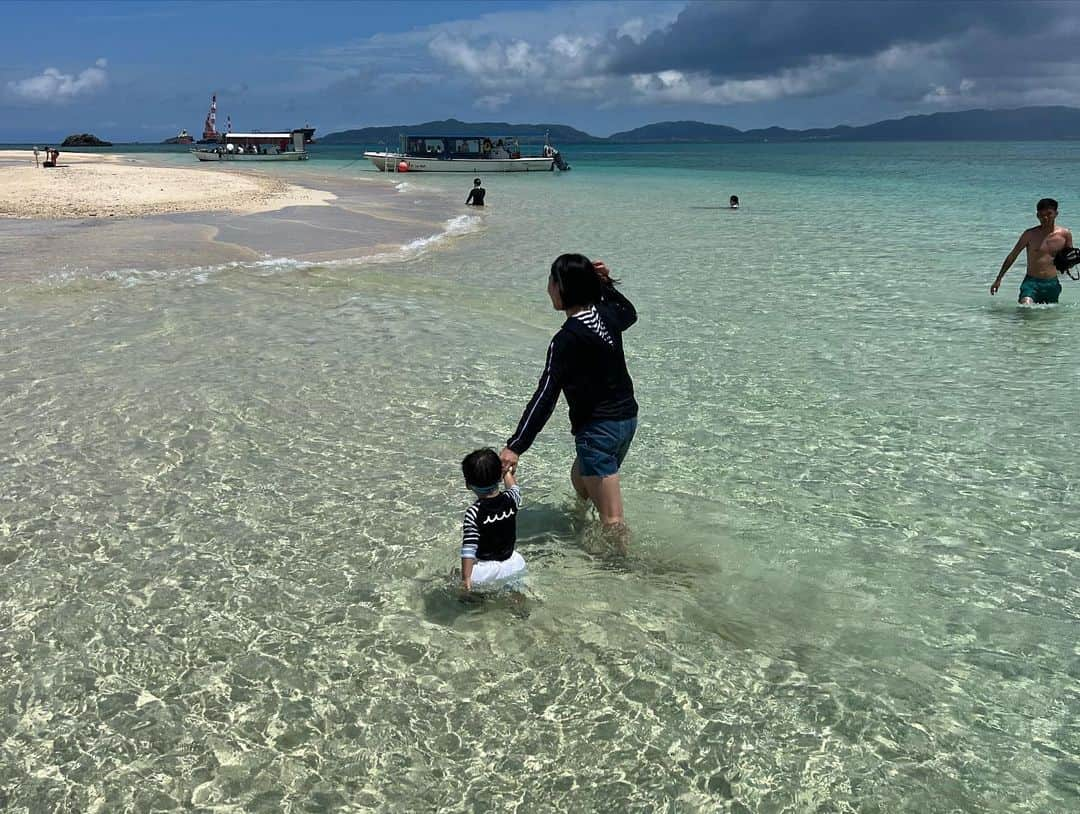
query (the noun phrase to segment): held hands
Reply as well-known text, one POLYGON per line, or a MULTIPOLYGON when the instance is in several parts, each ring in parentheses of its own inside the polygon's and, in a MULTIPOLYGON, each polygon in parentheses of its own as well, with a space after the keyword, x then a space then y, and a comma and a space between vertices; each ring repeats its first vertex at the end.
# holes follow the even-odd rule
POLYGON ((502 463, 503 473, 509 472, 514 474, 518 463, 519 455, 507 447, 501 451, 499 456, 502 463))

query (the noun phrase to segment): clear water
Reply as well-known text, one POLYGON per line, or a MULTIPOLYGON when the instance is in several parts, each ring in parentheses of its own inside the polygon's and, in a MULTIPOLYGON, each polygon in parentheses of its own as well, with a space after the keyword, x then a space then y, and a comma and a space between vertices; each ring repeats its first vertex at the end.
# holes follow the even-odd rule
MULTIPOLYGON (((1079 459, 1072 436, 1080 338, 1080 286, 1067 282, 1059 307, 1017 308, 1018 268, 993 299, 987 289, 1040 196, 1059 197, 1066 227, 1078 203, 1066 193, 1080 144, 765 145, 567 149, 569 175, 484 178, 490 204, 473 231, 399 255, 326 264, 272 260, 158 275, 92 273, 3 280, 0 296, 0 398, 7 440, 0 448, 0 796, 11 811, 404 811, 1061 812, 1080 808, 1079 459), (558 318, 544 296, 546 268, 564 250, 607 260, 642 316, 625 340, 643 414, 622 482, 635 542, 625 562, 590 553, 595 521, 578 513, 566 479, 573 452, 562 408, 521 462, 525 510, 518 544, 532 571, 527 616, 505 605, 461 606, 448 586, 466 505, 457 462, 477 445, 501 446, 532 391, 558 318), (733 193, 743 201, 738 213, 719 208, 733 193)), ((468 178, 410 177, 417 198, 460 218, 468 178)), ((300 172, 387 184, 341 148, 327 149, 300 172)))

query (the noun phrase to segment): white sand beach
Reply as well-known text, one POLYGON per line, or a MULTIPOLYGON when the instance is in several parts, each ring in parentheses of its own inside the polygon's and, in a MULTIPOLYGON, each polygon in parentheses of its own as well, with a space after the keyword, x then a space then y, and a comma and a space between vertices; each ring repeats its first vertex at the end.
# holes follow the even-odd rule
POLYGON ((0 150, 0 217, 42 219, 101 217, 126 217, 185 212, 223 211, 245 213, 272 211, 292 206, 322 206, 335 199, 333 193, 301 187, 262 175, 225 169, 171 168, 149 166, 119 154, 100 155, 61 152, 57 168, 35 167, 30 151, 0 150))

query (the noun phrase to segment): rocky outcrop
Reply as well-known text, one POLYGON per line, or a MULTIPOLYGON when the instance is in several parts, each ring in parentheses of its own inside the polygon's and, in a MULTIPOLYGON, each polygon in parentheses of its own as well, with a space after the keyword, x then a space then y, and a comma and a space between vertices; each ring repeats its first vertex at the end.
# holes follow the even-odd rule
POLYGON ((85 133, 81 134, 74 134, 67 137, 60 146, 62 147, 109 147, 113 146, 111 142, 104 141, 91 134, 85 133))

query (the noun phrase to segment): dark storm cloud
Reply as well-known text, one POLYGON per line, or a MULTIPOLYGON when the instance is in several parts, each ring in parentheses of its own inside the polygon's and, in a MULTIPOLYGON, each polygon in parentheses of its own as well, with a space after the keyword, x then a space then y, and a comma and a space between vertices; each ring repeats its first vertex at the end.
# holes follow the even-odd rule
POLYGON ((773 0, 769 2, 694 2, 687 6, 670 26, 654 32, 637 44, 625 37, 618 39, 607 69, 614 74, 636 74, 670 70, 701 73, 720 79, 746 79, 803 67, 823 58, 858 59, 878 54, 892 46, 942 43, 976 33, 1023 38, 1050 26, 1062 13, 1077 16, 1077 5, 1036 2, 869 2, 865 0, 836 0, 832 2, 801 2, 797 0, 773 0))

